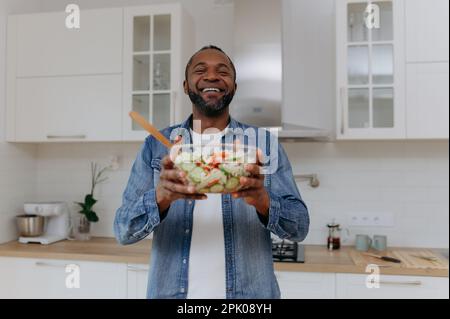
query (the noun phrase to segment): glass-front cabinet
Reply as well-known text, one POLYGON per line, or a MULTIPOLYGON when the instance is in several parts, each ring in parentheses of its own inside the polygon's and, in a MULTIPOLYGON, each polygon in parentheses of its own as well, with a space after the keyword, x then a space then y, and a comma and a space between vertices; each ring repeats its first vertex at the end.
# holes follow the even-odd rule
POLYGON ((404 9, 404 0, 380 1, 374 1, 338 0, 336 9, 337 35, 337 139, 400 139, 405 138, 404 71, 403 15, 404 9))
POLYGON ((181 105, 176 97, 181 93, 183 77, 182 60, 185 55, 186 49, 181 38, 181 33, 188 30, 182 30, 186 22, 181 8, 177 5, 158 5, 154 6, 136 7, 125 8, 124 15, 125 26, 124 61, 124 98, 123 135, 125 140, 134 141, 141 141, 149 134, 139 126, 134 123, 128 115, 130 111, 136 111, 146 118, 149 122, 159 129, 172 125, 180 120, 181 105))

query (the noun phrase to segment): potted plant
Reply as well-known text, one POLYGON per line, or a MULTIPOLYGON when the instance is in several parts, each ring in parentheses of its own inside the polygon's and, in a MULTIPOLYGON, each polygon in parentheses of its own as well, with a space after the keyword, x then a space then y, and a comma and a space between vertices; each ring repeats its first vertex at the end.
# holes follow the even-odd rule
POLYGON ((79 220, 77 232, 77 236, 79 240, 90 240, 91 223, 99 222, 98 214, 93 210, 93 206, 98 202, 94 197, 95 187, 99 184, 107 180, 109 178, 103 176, 109 168, 108 166, 101 168, 95 162, 91 162, 91 192, 85 195, 84 202, 75 202, 82 208, 79 212, 81 215, 79 220))

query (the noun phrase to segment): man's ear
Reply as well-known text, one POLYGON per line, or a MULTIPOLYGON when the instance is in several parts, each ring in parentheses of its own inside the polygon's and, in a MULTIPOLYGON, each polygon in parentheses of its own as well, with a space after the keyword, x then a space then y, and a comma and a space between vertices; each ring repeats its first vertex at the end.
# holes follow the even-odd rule
POLYGON ((238 88, 236 81, 235 83, 235 93, 237 90, 237 86, 238 88))
POLYGON ((184 92, 187 96, 188 94, 188 85, 186 80, 184 80, 183 83, 184 92))

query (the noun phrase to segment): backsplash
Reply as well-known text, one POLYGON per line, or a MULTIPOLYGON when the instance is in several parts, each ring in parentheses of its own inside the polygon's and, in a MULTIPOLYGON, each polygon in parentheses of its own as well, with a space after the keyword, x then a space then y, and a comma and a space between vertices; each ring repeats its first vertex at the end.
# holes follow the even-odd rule
MULTIPOLYGON (((317 173, 321 183, 319 188, 310 188, 307 182, 298 181, 299 189, 310 211, 311 221, 310 232, 305 242, 309 244, 324 244, 327 234, 326 224, 334 218, 344 227, 348 227, 349 215, 373 213, 383 213, 392 214, 394 221, 394 227, 350 227, 351 236, 344 244, 352 244, 355 233, 383 234, 388 236, 388 244, 392 246, 448 247, 449 230, 449 184, 448 141, 421 141, 399 142, 388 142, 288 143, 284 144, 295 174, 317 173)), ((43 144, 38 146, 37 159, 37 195, 40 200, 63 200, 70 203, 81 200, 83 195, 89 190, 90 182, 89 162, 94 160, 102 164, 107 164, 110 156, 120 156, 120 169, 109 173, 109 180, 98 187, 96 210, 100 218, 100 222, 94 226, 94 236, 113 236, 113 223, 115 212, 121 203, 122 193, 127 183, 131 166, 140 147, 138 143, 88 143, 86 144, 43 144)))

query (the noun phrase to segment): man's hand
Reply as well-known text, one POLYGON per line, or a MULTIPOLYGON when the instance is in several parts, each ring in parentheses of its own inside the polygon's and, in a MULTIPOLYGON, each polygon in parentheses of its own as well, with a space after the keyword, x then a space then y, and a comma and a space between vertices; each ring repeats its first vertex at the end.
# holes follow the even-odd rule
POLYGON ((262 153, 261 150, 258 150, 257 155, 257 164, 248 164, 244 167, 251 175, 248 177, 240 177, 240 183, 243 187, 243 189, 237 192, 233 193, 233 198, 244 198, 245 202, 255 207, 258 213, 264 217, 268 216, 270 204, 270 198, 267 191, 264 186, 264 175, 260 174, 262 153))
POLYGON ((203 194, 199 194, 195 192, 195 187, 191 186, 188 186, 188 182, 186 178, 186 173, 179 169, 175 168, 173 163, 168 154, 161 160, 161 168, 160 179, 156 189, 156 200, 161 214, 167 210, 172 202, 180 198, 188 199, 199 200, 208 198, 203 194))

